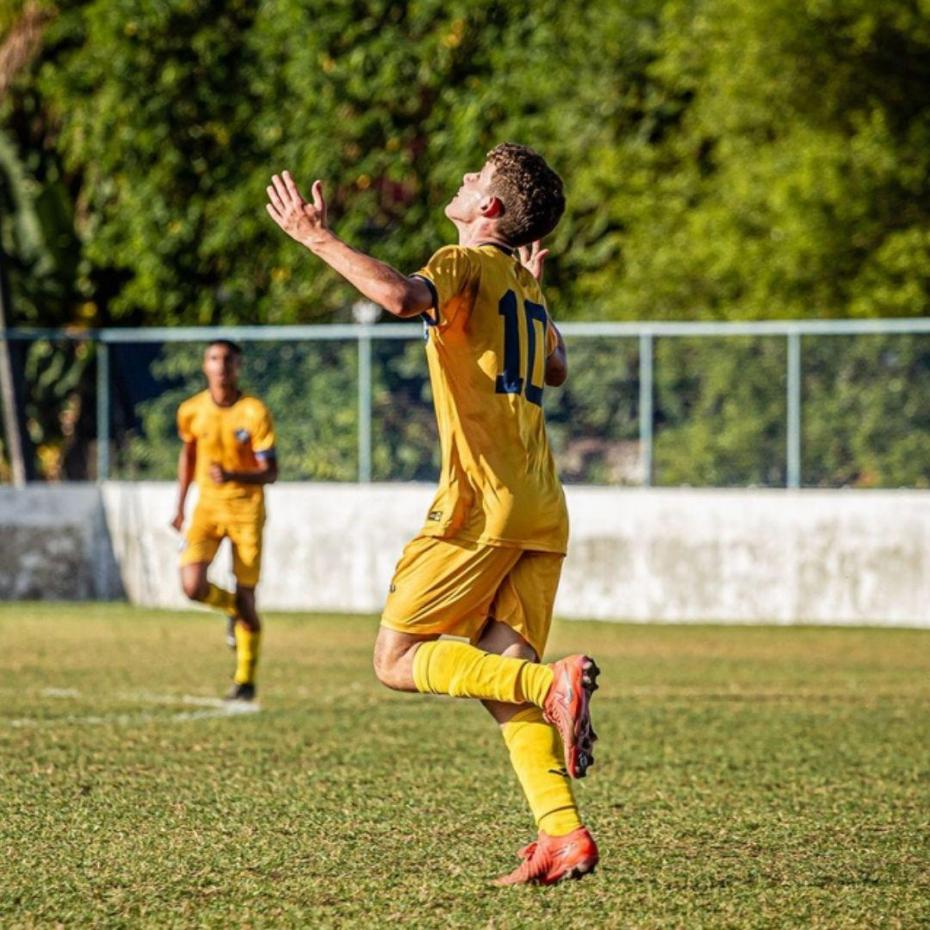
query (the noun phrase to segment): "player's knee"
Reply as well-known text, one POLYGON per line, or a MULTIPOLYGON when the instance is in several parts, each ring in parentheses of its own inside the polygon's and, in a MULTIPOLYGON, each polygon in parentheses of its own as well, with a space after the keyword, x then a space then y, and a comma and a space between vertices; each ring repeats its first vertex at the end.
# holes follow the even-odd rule
POLYGON ((372 662, 375 675, 379 682, 388 687, 392 687, 392 668, 393 664, 383 651, 377 648, 374 650, 372 662))
POLYGON ((208 585, 205 579, 194 577, 182 576, 181 583, 183 592, 190 600, 197 601, 202 601, 206 596, 208 589, 208 585))
POLYGON ((373 667, 376 677, 380 683, 391 689, 400 691, 409 690, 409 683, 401 673, 400 663, 397 656, 376 647, 373 657, 373 667))

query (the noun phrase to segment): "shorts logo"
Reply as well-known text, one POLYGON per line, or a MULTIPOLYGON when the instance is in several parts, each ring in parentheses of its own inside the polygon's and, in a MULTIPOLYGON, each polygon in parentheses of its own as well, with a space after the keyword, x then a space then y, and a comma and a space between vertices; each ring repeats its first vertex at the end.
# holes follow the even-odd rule
POLYGON ((250 437, 250 433, 245 428, 241 428, 236 430, 234 434, 236 441, 243 444, 249 441, 250 437))
POLYGON ((389 588, 389 592, 392 593, 396 592, 397 589, 395 584, 392 581, 389 588))
POLYGON ((435 510, 428 513, 428 520, 435 522, 441 522, 443 514, 442 511, 435 510))

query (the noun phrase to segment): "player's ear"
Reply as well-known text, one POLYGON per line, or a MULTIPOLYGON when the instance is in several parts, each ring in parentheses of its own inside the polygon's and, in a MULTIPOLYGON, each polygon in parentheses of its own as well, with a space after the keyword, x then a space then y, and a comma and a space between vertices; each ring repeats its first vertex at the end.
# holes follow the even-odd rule
POLYGON ((492 195, 483 200, 479 208, 482 215, 487 218, 498 218, 503 212, 503 206, 502 201, 497 197, 492 195))

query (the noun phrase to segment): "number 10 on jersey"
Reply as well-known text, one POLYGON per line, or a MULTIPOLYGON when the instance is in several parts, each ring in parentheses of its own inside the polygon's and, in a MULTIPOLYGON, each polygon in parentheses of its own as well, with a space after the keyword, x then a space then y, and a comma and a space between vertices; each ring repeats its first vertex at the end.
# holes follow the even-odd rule
POLYGON ((504 333, 503 369, 496 379, 496 392, 506 394, 523 394, 529 402, 542 406, 544 382, 536 385, 533 380, 538 350, 545 357, 548 317, 544 306, 524 299, 523 309, 526 325, 526 340, 525 353, 522 345, 518 315, 519 311, 517 295, 509 289, 499 301, 499 314, 503 317, 504 333), (525 378, 521 376, 522 370, 526 372, 525 378))

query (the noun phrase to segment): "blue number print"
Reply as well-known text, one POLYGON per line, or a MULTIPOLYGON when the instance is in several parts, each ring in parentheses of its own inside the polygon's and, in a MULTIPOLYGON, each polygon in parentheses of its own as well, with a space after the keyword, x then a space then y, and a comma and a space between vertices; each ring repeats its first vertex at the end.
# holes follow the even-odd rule
POLYGON ((503 371, 496 378, 496 392, 507 394, 520 394, 523 386, 523 380, 520 376, 520 346, 516 296, 513 291, 508 291, 499 301, 499 314, 504 317, 504 358, 503 371))
POLYGON ((544 306, 530 301, 523 301, 527 335, 526 378, 521 377, 521 350, 517 300, 515 292, 508 290, 499 301, 499 314, 503 317, 504 331, 503 371, 496 377, 496 393, 523 394, 528 401, 538 406, 542 406, 543 386, 533 383, 537 346, 536 322, 541 323, 543 352, 545 351, 548 318, 544 306))
POLYGON ((527 350, 527 370, 525 396, 527 400, 539 406, 542 405, 544 384, 537 385, 533 383, 533 374, 535 369, 536 353, 536 329, 534 322, 541 323, 543 346, 543 353, 545 353, 546 329, 548 321, 546 311, 543 306, 527 300, 525 304, 528 343, 527 350))

